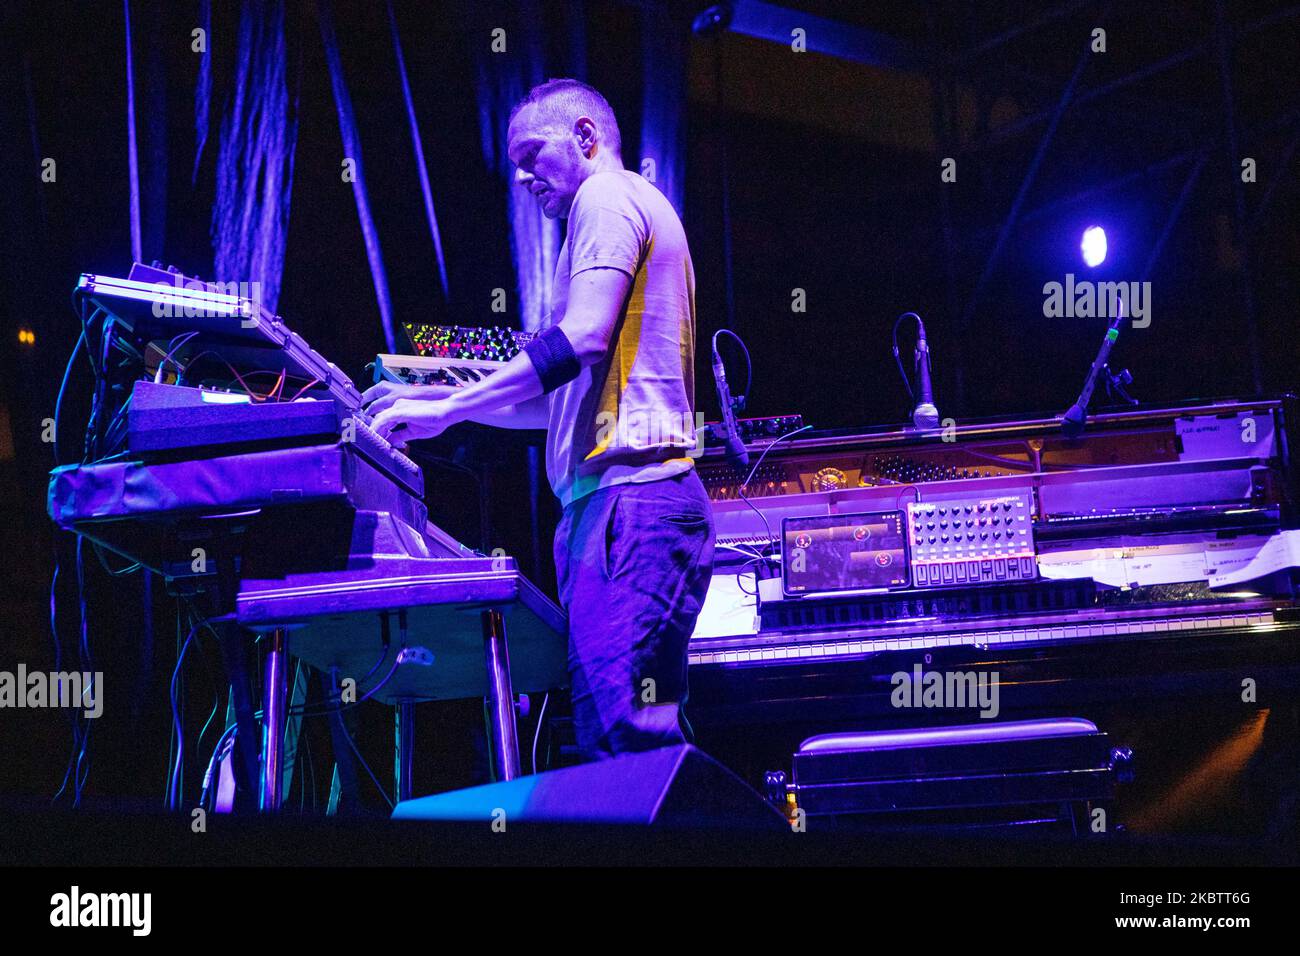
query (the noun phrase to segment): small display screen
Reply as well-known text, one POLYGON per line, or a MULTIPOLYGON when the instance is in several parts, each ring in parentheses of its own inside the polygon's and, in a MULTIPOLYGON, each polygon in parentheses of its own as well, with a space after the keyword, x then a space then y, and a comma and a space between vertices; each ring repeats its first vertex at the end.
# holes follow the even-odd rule
POLYGON ((784 519, 782 531, 783 590, 788 595, 903 587, 909 583, 905 526, 902 511, 893 511, 784 519))

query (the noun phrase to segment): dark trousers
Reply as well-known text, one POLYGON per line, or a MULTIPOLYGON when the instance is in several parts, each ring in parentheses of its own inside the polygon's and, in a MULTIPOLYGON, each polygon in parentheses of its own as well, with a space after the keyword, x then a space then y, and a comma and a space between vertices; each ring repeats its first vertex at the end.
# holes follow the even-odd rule
POLYGON ((712 575, 714 532, 709 500, 694 469, 670 479, 604 487, 568 505, 557 528, 554 550, 561 603, 570 615, 568 660, 574 720, 579 748, 587 760, 684 743, 679 711, 687 696, 687 646, 712 575))

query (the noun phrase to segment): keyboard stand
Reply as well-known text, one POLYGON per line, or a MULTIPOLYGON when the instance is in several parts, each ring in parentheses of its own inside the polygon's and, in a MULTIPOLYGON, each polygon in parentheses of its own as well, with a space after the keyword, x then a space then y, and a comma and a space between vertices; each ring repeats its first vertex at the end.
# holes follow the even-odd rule
MULTIPOLYGON (((397 797, 409 796, 412 759, 413 704, 419 701, 483 697, 487 708, 494 780, 509 781, 521 775, 514 691, 546 691, 567 685, 567 622, 563 612, 520 573, 512 558, 412 559, 382 575, 356 570, 303 574, 270 581, 244 580, 236 602, 236 618, 244 629, 267 634, 271 643, 265 674, 265 728, 260 766, 259 806, 272 813, 282 805, 283 747, 277 745, 285 733, 288 662, 289 654, 322 671, 359 679, 372 669, 378 677, 393 672, 369 699, 395 705, 397 726, 395 770, 397 797), (382 642, 380 617, 405 612, 405 644, 399 627, 391 627, 389 647, 382 642)), ((358 698, 369 689, 357 687, 358 698)))

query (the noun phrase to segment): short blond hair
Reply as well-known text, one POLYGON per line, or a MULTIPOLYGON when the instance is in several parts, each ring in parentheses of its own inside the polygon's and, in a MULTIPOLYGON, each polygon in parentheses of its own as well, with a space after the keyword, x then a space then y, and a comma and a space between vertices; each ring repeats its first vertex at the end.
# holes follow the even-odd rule
POLYGON ((621 153, 621 134, 613 111, 605 97, 591 86, 571 78, 554 78, 533 87, 526 96, 515 105, 509 116, 509 122, 513 122, 516 116, 525 106, 536 105, 544 121, 570 127, 579 116, 588 115, 595 121, 604 145, 614 153, 621 153))

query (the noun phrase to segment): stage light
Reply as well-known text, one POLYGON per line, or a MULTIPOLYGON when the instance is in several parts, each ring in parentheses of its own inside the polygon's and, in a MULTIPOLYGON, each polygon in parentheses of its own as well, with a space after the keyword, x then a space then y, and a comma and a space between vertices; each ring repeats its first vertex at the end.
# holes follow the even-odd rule
POLYGON ((21 345, 32 346, 35 342, 35 335, 33 331, 29 329, 24 328, 19 330, 18 335, 18 340, 21 345))
POLYGON ((1090 268, 1098 266, 1105 260, 1107 253, 1107 239, 1103 228, 1099 226, 1090 226, 1083 233, 1081 244, 1081 250, 1085 264, 1090 268))

